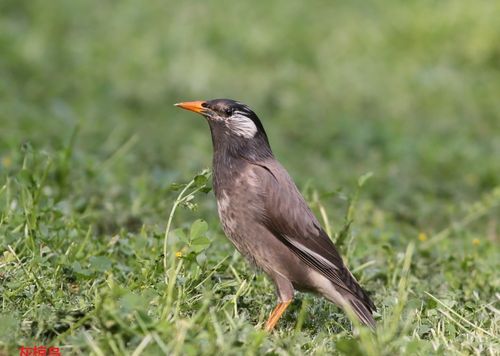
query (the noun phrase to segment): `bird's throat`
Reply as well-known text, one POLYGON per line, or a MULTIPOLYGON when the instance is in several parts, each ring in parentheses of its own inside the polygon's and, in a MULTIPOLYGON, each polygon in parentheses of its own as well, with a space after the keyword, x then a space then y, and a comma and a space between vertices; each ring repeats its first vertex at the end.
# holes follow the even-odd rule
POLYGON ((210 125, 214 155, 214 159, 226 160, 237 159, 235 160, 241 159, 253 162, 258 162, 273 156, 266 134, 259 131, 253 138, 246 138, 232 134, 231 131, 224 127, 223 124, 214 124, 210 123, 210 125))

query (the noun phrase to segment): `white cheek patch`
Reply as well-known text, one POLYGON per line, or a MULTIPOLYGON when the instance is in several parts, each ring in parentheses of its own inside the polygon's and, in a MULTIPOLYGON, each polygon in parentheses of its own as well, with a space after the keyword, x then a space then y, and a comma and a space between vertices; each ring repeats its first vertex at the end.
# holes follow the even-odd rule
POLYGON ((257 128, 254 122, 249 118, 241 113, 236 111, 231 117, 227 119, 226 124, 229 129, 235 134, 242 137, 246 138, 250 138, 254 137, 257 132, 257 128))

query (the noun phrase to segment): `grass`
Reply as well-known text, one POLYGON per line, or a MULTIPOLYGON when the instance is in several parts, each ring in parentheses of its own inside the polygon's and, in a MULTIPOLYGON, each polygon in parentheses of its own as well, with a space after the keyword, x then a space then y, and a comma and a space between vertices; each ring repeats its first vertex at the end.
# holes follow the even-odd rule
POLYGON ((242 3, 172 2, 22 1, 4 1, 0 5, 0 296, 0 354, 16 354, 20 346, 44 345, 61 347, 63 354, 332 354, 367 355, 420 354, 499 354, 498 246, 500 206, 500 87, 498 3, 492 2, 319 2, 304 6, 283 1, 242 3), (228 96, 249 104, 261 116, 277 157, 287 167, 326 229, 330 231, 351 269, 370 293, 379 309, 377 333, 361 329, 353 332, 348 317, 336 307, 312 295, 298 294, 274 333, 268 335, 260 329, 276 300, 271 282, 248 266, 220 231, 207 165, 211 160, 210 135, 203 120, 174 109, 173 102, 228 96))

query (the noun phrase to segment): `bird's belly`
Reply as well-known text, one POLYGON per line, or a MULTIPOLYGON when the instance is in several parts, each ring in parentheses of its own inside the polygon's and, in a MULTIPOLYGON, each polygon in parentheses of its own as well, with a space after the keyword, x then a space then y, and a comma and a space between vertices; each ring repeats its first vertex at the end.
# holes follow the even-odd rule
POLYGON ((228 193, 225 191, 222 192, 217 200, 218 213, 223 230, 227 236, 241 253, 247 256, 255 246, 254 245, 253 237, 257 223, 253 207, 255 204, 249 196, 228 193))

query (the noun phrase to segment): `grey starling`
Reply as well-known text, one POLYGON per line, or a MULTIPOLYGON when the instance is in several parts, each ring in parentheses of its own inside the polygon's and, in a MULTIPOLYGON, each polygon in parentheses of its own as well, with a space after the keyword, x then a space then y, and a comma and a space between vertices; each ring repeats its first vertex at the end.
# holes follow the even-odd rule
POLYGON ((216 100, 186 102, 175 104, 181 108, 199 113, 207 119, 211 131, 213 146, 213 184, 220 219, 224 232, 240 253, 252 263, 264 271, 275 284, 279 302, 267 321, 265 329, 271 331, 294 297, 294 290, 314 292, 343 308, 352 311, 362 323, 373 328, 376 324, 371 313, 376 310, 374 304, 345 265, 331 240, 311 211, 288 173, 274 157, 265 131, 258 117, 247 105, 228 99, 214 99, 216 100))

